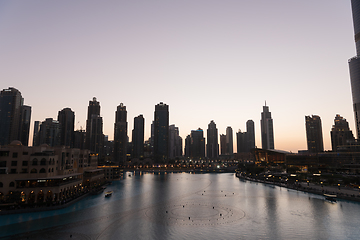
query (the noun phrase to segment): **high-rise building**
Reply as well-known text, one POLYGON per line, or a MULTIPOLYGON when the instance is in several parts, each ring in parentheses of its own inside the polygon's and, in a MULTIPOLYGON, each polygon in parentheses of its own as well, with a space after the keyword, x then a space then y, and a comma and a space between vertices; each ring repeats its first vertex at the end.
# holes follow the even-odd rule
POLYGON ((174 159, 182 156, 182 139, 179 135, 179 128, 173 124, 169 126, 169 156, 168 154, 169 159, 174 159))
POLYGON ((97 153, 98 155, 98 159, 102 158, 103 151, 102 153, 104 141, 103 128, 103 121, 101 116, 100 115, 100 104, 96 99, 94 96, 93 101, 89 101, 88 112, 86 124, 86 136, 85 145, 86 149, 88 149, 93 153, 97 153))
POLYGON ((134 118, 134 128, 132 132, 132 142, 133 146, 132 157, 135 158, 143 158, 144 156, 144 131, 145 121, 143 115, 140 115, 134 118))
POLYGON ((306 126, 306 132, 307 140, 308 152, 311 153, 317 153, 322 152, 324 151, 323 142, 322 126, 320 117, 316 115, 311 115, 313 116, 305 116, 306 126))
POLYGON ((122 102, 117 108, 117 110, 115 113, 114 135, 114 161, 122 165, 126 163, 127 149, 128 138, 127 131, 127 115, 126 106, 124 106, 122 102))
POLYGON ((241 153, 248 152, 247 150, 248 146, 247 137, 248 133, 246 132, 241 132, 240 128, 239 130, 236 134, 237 140, 237 153, 241 153))
POLYGON ((31 107, 29 106, 22 105, 21 108, 20 119, 20 123, 19 128, 20 126, 19 133, 19 139, 23 145, 28 146, 29 138, 30 127, 31 119, 31 107))
POLYGON ((341 146, 348 145, 352 142, 354 142, 354 137, 352 131, 350 130, 348 122, 342 117, 338 114, 337 113, 334 120, 334 124, 330 133, 331 135, 332 151, 337 151, 337 147, 341 146))
POLYGON ((226 129, 226 140, 227 150, 226 154, 229 155, 233 155, 233 132, 231 127, 229 125, 226 129))
POLYGON ((198 130, 192 130, 190 136, 191 140, 190 151, 190 158, 195 159, 204 159, 205 157, 205 139, 203 136, 203 130, 200 128, 196 129, 198 130))
POLYGON ((252 120, 248 120, 246 123, 247 135, 246 133, 247 141, 247 151, 248 153, 251 149, 255 148, 255 130, 254 121, 252 120))
POLYGON ((39 137, 39 145, 44 144, 46 144, 52 147, 59 146, 60 144, 60 138, 61 134, 60 132, 61 128, 59 122, 50 118, 46 118, 46 120, 41 123, 40 128, 38 135, 39 137))
POLYGON ((353 20, 356 48, 356 56, 352 58, 348 61, 349 65, 351 84, 353 104, 353 110, 354 110, 356 130, 357 138, 360 138, 360 0, 351 0, 353 20))
POLYGON ((218 159, 219 155, 218 133, 218 130, 214 121, 212 119, 211 121, 208 125, 207 134, 207 143, 206 147, 207 157, 209 159, 218 159))
POLYGON ((74 143, 74 129, 75 117, 75 113, 69 108, 65 108, 58 112, 58 121, 60 124, 61 131, 60 138, 60 145, 65 146, 73 147, 74 143))
POLYGON ((185 144, 184 153, 185 157, 190 158, 191 154, 191 137, 192 136, 188 135, 187 136, 185 139, 185 144))
POLYGON ((269 107, 267 106, 265 101, 265 106, 263 106, 263 111, 261 114, 261 128, 262 148, 265 149, 274 149, 274 143, 273 124, 273 120, 271 117, 271 112, 269 112, 269 107))
POLYGON ((39 146, 40 145, 39 140, 40 123, 40 122, 41 121, 35 121, 34 123, 33 138, 33 144, 31 145, 35 146, 39 146))
POLYGON ((226 141, 227 139, 225 134, 221 134, 220 137, 220 143, 221 155, 227 155, 228 152, 227 147, 227 141, 226 141))
POLYGON ((165 162, 168 158, 169 135, 169 106, 161 102, 155 106, 154 119, 154 158, 156 162, 165 162))
POLYGON ((85 146, 86 134, 85 130, 82 129, 74 131, 74 141, 73 139, 74 148, 83 149, 85 149, 85 146))
POLYGON ((14 88, 10 87, 7 89, 3 89, 0 93, 0 145, 6 145, 11 143, 12 141, 17 140, 23 141, 22 144, 24 145, 28 145, 29 128, 31 113, 31 106, 24 106, 23 103, 24 100, 21 95, 21 92, 14 88))

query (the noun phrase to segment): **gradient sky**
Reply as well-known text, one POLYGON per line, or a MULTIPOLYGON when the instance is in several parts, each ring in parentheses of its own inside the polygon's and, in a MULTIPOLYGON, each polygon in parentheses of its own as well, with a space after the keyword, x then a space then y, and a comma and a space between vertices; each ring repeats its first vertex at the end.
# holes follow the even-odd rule
POLYGON ((27 106, 32 106, 32 130, 34 120, 42 121, 50 117, 56 119, 59 110, 69 106, 76 114, 76 128, 85 127, 88 103, 95 96, 101 104, 101 113, 104 123, 104 133, 112 140, 116 107, 123 102, 128 112, 128 133, 130 140, 134 117, 143 114, 145 119, 145 140, 150 136, 150 125, 153 120, 155 105, 162 101, 170 106, 170 123, 178 126, 183 140, 193 129, 202 128, 206 131, 209 121, 214 120, 221 135, 228 125, 234 129, 234 145, 238 129, 246 131, 245 124, 248 119, 255 121, 256 145, 261 148, 260 117, 265 100, 270 109, 274 123, 275 149, 294 151, 306 149, 305 116, 315 114, 321 116, 325 149, 331 149, 330 132, 336 114, 340 114, 349 121, 351 130, 355 133, 349 72, 347 60, 356 54, 354 42, 350 0, 196 0, 160 1, 156 0, 112 1, 73 1, 69 0, 55 1, 6 1, 0 0, 0 89, 14 87, 20 90, 27 106))

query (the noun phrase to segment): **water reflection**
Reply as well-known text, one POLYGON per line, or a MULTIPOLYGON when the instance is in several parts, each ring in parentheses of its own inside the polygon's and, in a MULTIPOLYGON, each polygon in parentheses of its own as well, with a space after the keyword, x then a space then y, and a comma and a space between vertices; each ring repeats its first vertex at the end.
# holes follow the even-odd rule
POLYGON ((339 201, 335 204, 326 201, 320 196, 300 192, 272 186, 239 180, 231 174, 144 173, 132 172, 130 177, 127 173, 122 180, 113 182, 107 190, 115 191, 112 197, 105 199, 103 195, 91 196, 65 209, 46 212, 5 216, 0 216, 0 238, 18 233, 24 233, 23 237, 39 239, 62 239, 70 234, 79 239, 195 239, 282 239, 297 238, 320 239, 356 239, 360 232, 358 228, 360 221, 360 204, 351 202, 339 201), (41 233, 30 233, 45 227, 49 230, 41 233))

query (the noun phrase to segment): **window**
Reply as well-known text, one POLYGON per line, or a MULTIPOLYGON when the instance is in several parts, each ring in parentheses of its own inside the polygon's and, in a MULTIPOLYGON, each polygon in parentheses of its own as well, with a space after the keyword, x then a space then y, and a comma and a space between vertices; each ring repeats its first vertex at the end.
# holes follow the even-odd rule
POLYGON ((46 159, 44 158, 42 159, 41 160, 40 165, 46 165, 46 159))
POLYGON ((23 161, 22 164, 22 166, 28 166, 28 161, 23 161))
POLYGON ((13 152, 12 157, 13 158, 17 158, 18 157, 18 153, 17 152, 13 152))
POLYGON ((46 172, 45 168, 41 168, 39 172, 40 173, 46 173, 46 172))
POLYGON ((27 168, 23 168, 21 172, 22 173, 28 173, 28 172, 27 168))
POLYGON ((28 152, 23 152, 23 155, 28 155, 28 152))
POLYGON ((12 161, 11 164, 11 166, 17 166, 17 161, 12 161))
POLYGON ((0 161, 0 167, 6 167, 6 161, 0 161))
POLYGON ((11 169, 10 172, 10 174, 16 174, 16 172, 17 174, 16 169, 11 169))
POLYGON ((38 161, 35 157, 35 159, 33 159, 33 161, 32 165, 34 166, 38 165, 38 161))
POLYGON ((1 181, 0 183, 0 187, 2 188, 3 187, 3 183, 1 181))
POLYGON ((9 151, 0 151, 0 157, 8 157, 9 155, 9 151))
POLYGON ((14 182, 10 182, 9 187, 14 187, 15 185, 15 183, 14 182))
POLYGON ((37 173, 37 170, 34 168, 33 168, 30 173, 37 173))

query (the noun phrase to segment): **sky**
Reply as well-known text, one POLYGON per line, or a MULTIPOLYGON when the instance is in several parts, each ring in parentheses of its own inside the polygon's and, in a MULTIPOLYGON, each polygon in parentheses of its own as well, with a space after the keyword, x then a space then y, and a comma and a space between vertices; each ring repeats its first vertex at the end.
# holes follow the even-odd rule
POLYGON ((355 130, 348 63, 348 59, 356 55, 350 0, 205 0, 159 0, 109 1, 77 0, 47 1, 43 0, 21 1, 0 0, 0 89, 14 87, 21 91, 25 105, 32 106, 30 143, 32 141, 33 121, 43 121, 47 118, 57 119, 58 111, 69 106, 75 113, 75 129, 86 128, 87 106, 94 96, 100 103, 105 135, 113 139, 116 106, 123 102, 127 109, 128 133, 130 140, 134 117, 143 114, 145 121, 145 140, 150 136, 150 125, 154 117, 155 105, 162 101, 169 106, 170 123, 177 126, 183 139, 193 130, 202 127, 206 138, 206 130, 211 120, 215 121, 219 134, 224 134, 227 126, 232 126, 236 153, 236 131, 246 131, 246 121, 251 119, 255 122, 256 146, 261 148, 260 119, 265 100, 272 114, 276 149, 295 152, 306 149, 305 115, 320 115, 322 122, 325 150, 331 150, 330 132, 336 113, 346 118, 355 136, 355 130))

